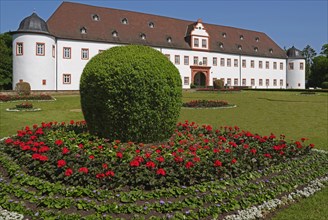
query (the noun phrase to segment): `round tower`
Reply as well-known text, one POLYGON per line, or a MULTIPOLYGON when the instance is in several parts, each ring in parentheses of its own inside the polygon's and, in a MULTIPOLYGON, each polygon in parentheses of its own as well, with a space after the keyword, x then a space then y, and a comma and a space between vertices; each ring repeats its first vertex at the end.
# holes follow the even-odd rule
POLYGON ((287 71, 286 80, 287 86, 286 84, 287 89, 305 89, 305 59, 303 56, 301 51, 297 49, 293 46, 293 47, 287 50, 287 57, 288 55, 287 62, 287 71))
POLYGON ((12 33, 13 39, 13 90, 17 82, 22 81, 28 82, 31 86, 31 90, 56 90, 56 46, 55 37, 50 34, 46 22, 35 13, 22 20, 17 31, 12 33))

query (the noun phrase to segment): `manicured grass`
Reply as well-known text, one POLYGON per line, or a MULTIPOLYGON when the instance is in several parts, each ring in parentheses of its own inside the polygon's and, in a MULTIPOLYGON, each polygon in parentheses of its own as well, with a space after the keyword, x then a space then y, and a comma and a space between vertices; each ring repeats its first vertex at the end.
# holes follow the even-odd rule
MULTIPOLYGON (((238 108, 226 109, 182 109, 179 120, 182 121, 186 120, 193 121, 199 124, 210 124, 214 127, 238 125, 241 129, 264 135, 270 135, 271 132, 278 136, 280 134, 285 134, 288 140, 295 140, 305 137, 319 149, 328 150, 328 93, 317 93, 317 95, 309 96, 302 95, 298 92, 253 92, 255 91, 225 93, 211 92, 189 92, 183 93, 183 100, 188 101, 200 99, 217 100, 224 100, 231 104, 236 104, 238 108)), ((24 126, 43 122, 56 121, 83 120, 82 113, 75 110, 80 109, 80 100, 78 95, 73 96, 58 96, 56 102, 32 102, 33 106, 42 108, 41 112, 6 112, 5 109, 14 106, 16 103, 0 103, 0 137, 11 135, 24 126)), ((280 212, 274 219, 325 219, 327 213, 325 206, 328 204, 327 197, 328 188, 318 193, 313 197, 304 200, 280 212)))

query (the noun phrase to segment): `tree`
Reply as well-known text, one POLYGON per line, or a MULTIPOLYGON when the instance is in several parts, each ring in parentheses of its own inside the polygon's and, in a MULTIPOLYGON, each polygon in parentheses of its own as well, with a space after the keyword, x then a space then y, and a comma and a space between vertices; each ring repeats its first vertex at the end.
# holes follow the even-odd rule
POLYGON ((7 89, 7 90, 12 88, 12 37, 8 32, 6 33, 0 34, 0 90, 7 89))
POLYGON ((321 49, 321 53, 319 54, 326 55, 324 56, 328 57, 328 44, 324 44, 321 49))
POLYGON ((328 57, 324 56, 318 56, 313 59, 313 63, 311 67, 311 74, 309 80, 309 85, 313 87, 322 87, 322 86, 324 82, 328 82, 328 57))
POLYGON ((305 76, 306 80, 308 80, 311 74, 311 66, 313 62, 313 59, 316 55, 317 54, 313 48, 309 45, 307 45, 302 51, 303 55, 305 58, 306 63, 305 72, 305 76))

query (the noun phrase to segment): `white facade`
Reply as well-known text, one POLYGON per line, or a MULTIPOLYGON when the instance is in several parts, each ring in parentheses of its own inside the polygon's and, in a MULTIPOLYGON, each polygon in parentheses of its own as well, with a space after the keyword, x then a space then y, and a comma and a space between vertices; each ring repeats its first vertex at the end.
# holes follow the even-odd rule
POLYGON ((304 59, 287 59, 287 88, 290 89, 305 89, 305 63, 304 59))

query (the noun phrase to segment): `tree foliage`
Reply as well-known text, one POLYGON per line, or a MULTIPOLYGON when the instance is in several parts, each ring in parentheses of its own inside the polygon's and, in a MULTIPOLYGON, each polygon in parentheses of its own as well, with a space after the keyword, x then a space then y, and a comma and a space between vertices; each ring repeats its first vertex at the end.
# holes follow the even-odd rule
POLYGON ((302 51, 303 55, 305 58, 306 63, 305 68, 305 72, 306 80, 308 80, 311 74, 311 68, 313 61, 313 59, 316 55, 317 54, 313 48, 309 45, 307 45, 302 51))
POLYGON ((328 57, 324 56, 318 56, 313 59, 313 63, 311 67, 311 75, 309 79, 309 86, 316 87, 321 87, 327 83, 324 82, 328 82, 328 57))
POLYGON ((321 49, 321 53, 319 54, 326 55, 324 56, 328 57, 328 44, 324 44, 321 49))
POLYGON ((97 55, 91 59, 84 69, 81 77, 80 84, 81 102, 82 110, 90 132, 109 139, 118 139, 122 141, 129 141, 149 143, 161 141, 171 136, 174 130, 180 111, 181 105, 182 87, 181 78, 178 69, 160 52, 150 47, 131 45, 127 46, 114 47, 97 55))
POLYGON ((0 34, 0 90, 7 89, 5 90, 12 89, 12 36, 8 33, 2 33, 4 34, 0 34))

